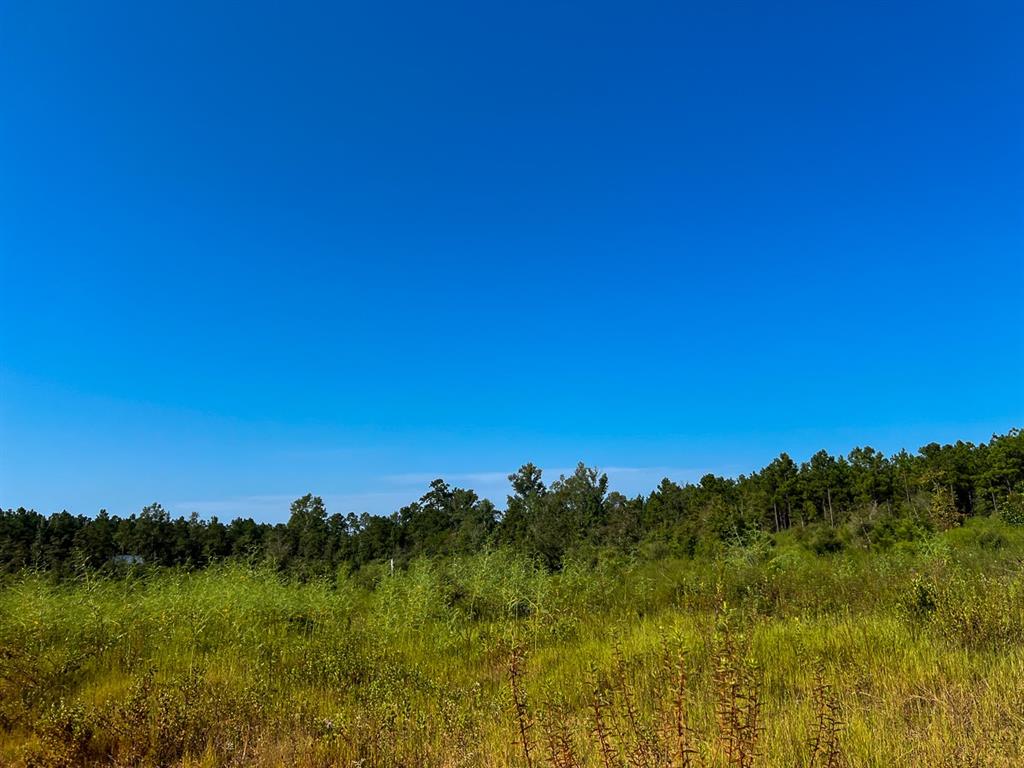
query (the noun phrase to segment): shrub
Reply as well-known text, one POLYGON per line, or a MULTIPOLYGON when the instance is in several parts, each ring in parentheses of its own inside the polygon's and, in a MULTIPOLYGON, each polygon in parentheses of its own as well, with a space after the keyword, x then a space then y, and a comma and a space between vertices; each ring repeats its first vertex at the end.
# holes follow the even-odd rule
POLYGON ((832 554, 842 551, 846 545, 838 529, 824 524, 816 524, 806 540, 806 543, 810 550, 819 555, 832 554))
POLYGON ((1024 492, 1016 491, 1009 494, 1006 499, 1000 507, 1000 515, 1005 522, 1011 525, 1020 526, 1024 526, 1024 492))

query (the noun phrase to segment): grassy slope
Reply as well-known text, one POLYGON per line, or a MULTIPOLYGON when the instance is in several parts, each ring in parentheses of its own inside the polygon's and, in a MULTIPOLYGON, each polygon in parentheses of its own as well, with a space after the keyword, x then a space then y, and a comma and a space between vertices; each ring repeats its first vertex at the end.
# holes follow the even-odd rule
POLYGON ((856 552, 817 558, 784 539, 776 545, 730 552, 717 561, 600 562, 548 575, 503 552, 440 563, 422 562, 394 577, 371 571, 332 583, 287 584, 271 573, 230 566, 197 573, 162 573, 129 581, 87 580, 56 586, 40 576, 19 576, 0 591, 0 765, 353 765, 524 765, 508 678, 509 648, 524 650, 522 677, 535 764, 604 765, 594 737, 593 700, 605 701, 611 740, 624 762, 653 764, 662 745, 672 744, 678 680, 676 657, 685 653, 685 707, 693 765, 726 765, 729 735, 722 712, 729 681, 758 692, 757 766, 808 766, 822 700, 836 708, 842 764, 853 766, 1010 766, 1024 763, 1024 531, 980 519, 915 548, 883 555, 856 552))

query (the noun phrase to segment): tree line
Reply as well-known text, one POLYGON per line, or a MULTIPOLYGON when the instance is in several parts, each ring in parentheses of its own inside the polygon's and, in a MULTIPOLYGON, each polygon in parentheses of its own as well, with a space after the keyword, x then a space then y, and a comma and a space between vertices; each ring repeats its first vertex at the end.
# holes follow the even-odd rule
POLYGON ((666 478, 650 494, 630 497, 609 489, 607 475, 580 462, 575 471, 546 484, 540 468, 528 463, 509 476, 511 488, 504 511, 475 492, 435 479, 421 498, 388 516, 329 514, 321 498, 310 493, 292 502, 288 523, 268 524, 241 517, 225 523, 214 517, 173 517, 158 503, 128 517, 110 516, 104 509, 93 517, 63 511, 47 516, 24 508, 0 510, 0 572, 34 568, 64 574, 86 569, 118 569, 125 555, 139 556, 146 565, 198 567, 227 559, 243 559, 309 575, 391 560, 400 566, 412 558, 476 552, 489 547, 509 547, 558 569, 568 556, 612 550, 648 557, 712 555, 724 546, 749 544, 779 534, 790 535, 821 554, 852 546, 880 550, 961 524, 969 516, 997 515, 1014 524, 1024 524, 1024 432, 1015 428, 984 443, 927 444, 914 454, 904 451, 888 456, 867 446, 837 457, 821 450, 800 464, 784 453, 756 473, 730 478, 707 474, 697 483, 678 484, 666 478))

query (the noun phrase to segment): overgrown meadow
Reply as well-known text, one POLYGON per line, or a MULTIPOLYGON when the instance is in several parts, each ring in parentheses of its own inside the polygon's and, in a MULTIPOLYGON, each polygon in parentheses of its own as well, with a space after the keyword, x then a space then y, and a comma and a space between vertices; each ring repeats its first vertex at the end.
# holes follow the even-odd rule
POLYGON ((66 581, 27 572, 8 578, 0 593, 0 764, 15 766, 484 766, 1016 766, 1024 763, 1024 529, 992 518, 976 518, 959 528, 880 554, 855 551, 820 556, 782 533, 709 559, 635 561, 613 557, 573 560, 554 573, 506 551, 412 562, 407 569, 379 565, 332 578, 301 581, 237 563, 199 571, 138 569, 118 578, 85 575, 66 581))

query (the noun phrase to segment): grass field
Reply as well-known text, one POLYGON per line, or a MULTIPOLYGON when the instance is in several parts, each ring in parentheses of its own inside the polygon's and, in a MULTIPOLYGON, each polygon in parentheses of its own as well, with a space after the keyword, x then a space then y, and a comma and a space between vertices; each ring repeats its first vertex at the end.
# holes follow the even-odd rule
POLYGON ((0 593, 0 764, 7 766, 602 766, 1024 766, 1024 529, 979 518, 940 536, 883 554, 851 551, 829 556, 813 555, 785 537, 725 553, 715 560, 577 561, 553 575, 505 552, 413 564, 408 570, 364 569, 353 576, 302 583, 243 565, 56 583, 41 575, 23 574, 5 582, 0 593))

